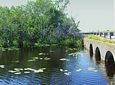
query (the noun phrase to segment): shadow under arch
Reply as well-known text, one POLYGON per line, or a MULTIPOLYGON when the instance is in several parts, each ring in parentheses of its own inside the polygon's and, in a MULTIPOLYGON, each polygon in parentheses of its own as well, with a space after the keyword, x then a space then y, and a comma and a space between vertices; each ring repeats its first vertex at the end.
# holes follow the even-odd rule
POLYGON ((112 66, 108 65, 105 65, 106 71, 107 76, 111 78, 114 77, 115 73, 115 65, 110 65, 112 66))
POLYGON ((109 51, 107 51, 105 57, 105 65, 114 65, 115 64, 114 61, 113 54, 109 51))
POLYGON ((101 56, 100 51, 98 47, 96 47, 95 54, 95 56, 96 62, 100 62, 101 60, 101 56))
POLYGON ((92 44, 90 44, 89 49, 90 56, 93 57, 93 48, 92 44))

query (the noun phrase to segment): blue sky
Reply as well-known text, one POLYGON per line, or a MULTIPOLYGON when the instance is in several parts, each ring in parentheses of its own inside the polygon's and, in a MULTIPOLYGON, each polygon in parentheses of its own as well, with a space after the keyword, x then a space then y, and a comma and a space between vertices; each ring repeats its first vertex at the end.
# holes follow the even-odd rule
POLYGON ((76 20, 77 21, 81 20, 80 21, 80 29, 83 31, 99 31, 109 29, 115 29, 113 26, 114 26, 113 19, 114 21, 113 12, 113 0, 69 0, 71 1, 71 5, 69 6, 68 7, 68 13, 73 16, 76 20))
POLYGON ((17 6, 19 5, 26 4, 27 0, 0 0, 0 5, 4 6, 8 6, 11 7, 12 5, 17 6))
MULTIPOLYGON (((76 22, 79 21, 80 21, 79 29, 83 31, 83 32, 92 31, 98 31, 111 29, 115 29, 114 27, 115 19, 114 15, 113 8, 115 8, 115 6, 113 4, 113 0, 70 0, 70 3, 67 8, 66 11, 67 12, 69 16, 73 16, 75 18, 76 22)), ((10 6, 14 5, 15 6, 23 4, 26 4, 27 0, 0 0, 0 5, 5 6, 10 6)))

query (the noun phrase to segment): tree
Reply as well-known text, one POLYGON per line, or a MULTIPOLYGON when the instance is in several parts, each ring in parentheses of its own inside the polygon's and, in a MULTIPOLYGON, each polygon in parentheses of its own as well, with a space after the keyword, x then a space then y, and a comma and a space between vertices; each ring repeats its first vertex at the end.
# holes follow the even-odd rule
POLYGON ((11 47, 18 47, 20 48, 28 46, 33 46, 37 44, 52 44, 54 43, 59 44, 60 42, 69 38, 77 39, 79 34, 78 26, 79 22, 76 24, 74 19, 72 18, 68 18, 64 12, 68 3, 69 3, 69 0, 37 0, 34 2, 28 2, 28 4, 24 6, 10 7, 12 8, 4 7, 0 7, 0 45, 6 48, 11 47))

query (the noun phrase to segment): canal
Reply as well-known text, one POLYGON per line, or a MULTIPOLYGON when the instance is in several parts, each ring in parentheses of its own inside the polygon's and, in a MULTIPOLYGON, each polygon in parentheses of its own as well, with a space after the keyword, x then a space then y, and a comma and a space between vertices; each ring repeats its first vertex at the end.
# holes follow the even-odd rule
POLYGON ((0 85, 115 85, 115 72, 114 68, 110 67, 112 68, 105 67, 104 62, 96 63, 95 59, 90 57, 88 52, 84 50, 70 49, 61 48, 57 47, 47 47, 45 48, 27 48, 20 50, 18 50, 0 51, 0 85))

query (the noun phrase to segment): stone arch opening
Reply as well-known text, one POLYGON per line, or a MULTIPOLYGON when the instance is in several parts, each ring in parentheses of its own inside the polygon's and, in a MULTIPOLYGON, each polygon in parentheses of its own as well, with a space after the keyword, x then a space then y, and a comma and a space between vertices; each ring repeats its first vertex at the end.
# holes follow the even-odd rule
POLYGON ((93 57, 93 48, 92 44, 90 44, 89 49, 90 56, 93 57))
POLYGON ((105 57, 105 65, 114 65, 114 59, 113 54, 109 51, 107 51, 105 57))
POLYGON ((95 54, 95 58, 97 62, 101 61, 101 56, 100 51, 98 47, 96 47, 95 54))

